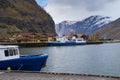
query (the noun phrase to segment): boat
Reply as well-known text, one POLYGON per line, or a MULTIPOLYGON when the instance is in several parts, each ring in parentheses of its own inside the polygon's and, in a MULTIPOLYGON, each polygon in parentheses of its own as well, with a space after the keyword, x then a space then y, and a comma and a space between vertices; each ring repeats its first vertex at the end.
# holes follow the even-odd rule
POLYGON ((20 71, 40 71, 43 65, 45 64, 48 57, 48 56, 47 54, 33 55, 25 56, 21 56, 19 51, 18 46, 14 45, 0 45, 0 70, 7 70, 7 68, 9 68, 14 71, 14 70, 17 71, 15 70, 20 71))
POLYGON ((79 45, 85 45, 87 43, 85 42, 74 42, 70 41, 68 42, 48 42, 49 46, 66 46, 79 45))
POLYGON ((86 44, 86 40, 85 40, 82 38, 77 39, 74 35, 70 40, 65 37, 57 38, 57 41, 48 41, 49 46, 66 46, 79 45, 85 45, 86 44))

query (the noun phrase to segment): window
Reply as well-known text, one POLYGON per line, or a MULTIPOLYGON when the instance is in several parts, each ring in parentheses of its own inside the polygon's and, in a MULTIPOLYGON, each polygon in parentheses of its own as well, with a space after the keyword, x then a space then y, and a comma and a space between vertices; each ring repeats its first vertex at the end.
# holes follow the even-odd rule
POLYGON ((16 48, 15 51, 16 55, 18 55, 18 52, 16 48))
POLYGON ((18 55, 18 53, 17 49, 14 49, 13 51, 14 55, 18 55))
POLYGON ((7 50, 4 51, 6 57, 10 56, 9 55, 9 51, 7 50))
POLYGON ((19 55, 18 54, 18 50, 16 49, 9 49, 4 51, 6 57, 11 56, 19 55))
POLYGON ((15 48, 13 51, 14 55, 17 55, 16 52, 15 48))
POLYGON ((10 56, 11 56, 15 55, 13 54, 13 50, 11 49, 9 50, 10 56))

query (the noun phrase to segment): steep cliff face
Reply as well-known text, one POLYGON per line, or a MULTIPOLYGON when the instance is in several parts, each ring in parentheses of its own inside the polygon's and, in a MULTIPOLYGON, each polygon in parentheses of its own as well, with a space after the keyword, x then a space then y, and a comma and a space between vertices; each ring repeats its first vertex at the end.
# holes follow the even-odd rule
POLYGON ((0 37, 4 37, 4 35, 8 36, 15 32, 32 32, 36 33, 34 32, 47 33, 51 33, 55 34, 55 24, 53 20, 49 14, 42 8, 37 4, 35 0, 0 0, 0 37))

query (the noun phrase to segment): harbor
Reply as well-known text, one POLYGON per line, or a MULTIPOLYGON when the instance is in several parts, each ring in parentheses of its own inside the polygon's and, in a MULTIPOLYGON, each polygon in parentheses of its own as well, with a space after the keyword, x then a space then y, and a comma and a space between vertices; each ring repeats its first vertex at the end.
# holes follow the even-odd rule
POLYGON ((0 0, 0 80, 120 80, 120 30, 120 13, 117 8, 120 7, 120 0, 74 0, 18 0, 0 0))
POLYGON ((21 46, 20 51, 22 55, 31 55, 44 54, 48 54, 48 56, 49 56, 47 60, 46 65, 45 67, 41 69, 41 72, 49 72, 62 73, 66 73, 83 74, 88 74, 101 75, 105 75, 120 76, 120 60, 119 56, 120 48, 119 50, 120 46, 119 43, 109 43, 105 44, 93 45, 88 45, 70 46, 59 46, 49 47, 51 46, 45 47, 40 47, 22 48, 21 46))
POLYGON ((4 73, 6 72, 1 72, 0 75, 0 80, 120 80, 120 77, 115 76, 111 76, 97 75, 83 74, 77 74, 63 73, 55 73, 41 72, 36 73, 38 72, 35 73, 31 72, 8 72, 4 73))

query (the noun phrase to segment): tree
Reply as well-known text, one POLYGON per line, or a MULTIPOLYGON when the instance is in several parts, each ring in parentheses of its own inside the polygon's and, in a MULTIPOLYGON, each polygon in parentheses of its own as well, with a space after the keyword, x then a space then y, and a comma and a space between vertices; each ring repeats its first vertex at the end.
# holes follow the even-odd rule
POLYGON ((99 37, 99 33, 95 32, 97 33, 92 34, 89 39, 91 41, 99 41, 100 35, 99 37))

